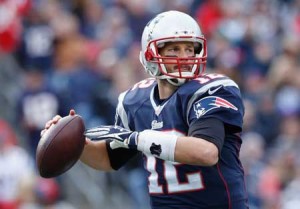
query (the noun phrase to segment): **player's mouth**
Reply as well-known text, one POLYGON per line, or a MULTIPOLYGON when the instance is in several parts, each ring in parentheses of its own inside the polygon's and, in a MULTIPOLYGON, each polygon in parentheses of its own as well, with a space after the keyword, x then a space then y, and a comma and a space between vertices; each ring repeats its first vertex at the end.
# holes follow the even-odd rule
POLYGON ((191 72, 192 66, 190 65, 179 65, 181 66, 176 65, 175 67, 174 65, 173 71, 176 72, 180 72, 178 71, 185 72, 191 72))

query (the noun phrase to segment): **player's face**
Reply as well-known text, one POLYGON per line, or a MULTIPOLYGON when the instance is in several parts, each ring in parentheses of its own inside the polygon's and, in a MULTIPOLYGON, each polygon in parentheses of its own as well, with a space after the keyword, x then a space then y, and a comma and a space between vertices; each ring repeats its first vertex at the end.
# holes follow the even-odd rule
POLYGON ((163 57, 167 57, 171 58, 174 57, 178 58, 182 58, 180 66, 178 66, 177 62, 171 59, 169 60, 165 59, 164 61, 168 62, 168 64, 165 64, 166 68, 169 73, 172 72, 177 72, 179 67, 181 67, 180 68, 182 72, 185 71, 191 71, 193 65, 189 63, 188 59, 187 58, 195 56, 194 45, 192 42, 167 42, 159 51, 160 55, 163 57))

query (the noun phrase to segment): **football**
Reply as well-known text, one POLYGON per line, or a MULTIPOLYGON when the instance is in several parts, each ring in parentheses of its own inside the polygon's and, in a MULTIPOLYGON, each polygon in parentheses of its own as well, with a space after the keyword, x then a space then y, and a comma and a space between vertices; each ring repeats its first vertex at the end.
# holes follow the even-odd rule
POLYGON ((44 133, 39 142, 37 147, 36 154, 36 161, 38 170, 40 175, 45 178, 50 178, 58 176, 64 173, 68 170, 78 161, 81 154, 83 150, 85 143, 85 135, 84 137, 85 126, 82 118, 78 115, 68 115, 68 116, 61 118, 56 124, 52 124, 48 130, 44 133))

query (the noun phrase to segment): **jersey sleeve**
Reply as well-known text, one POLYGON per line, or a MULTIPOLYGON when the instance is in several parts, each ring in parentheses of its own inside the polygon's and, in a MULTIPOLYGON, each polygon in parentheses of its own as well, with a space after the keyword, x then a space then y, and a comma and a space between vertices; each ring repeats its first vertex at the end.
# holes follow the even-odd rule
POLYGON ((223 122, 215 118, 205 118, 207 119, 200 120, 196 120, 190 125, 189 129, 188 136, 192 136, 204 139, 214 144, 215 144, 218 149, 220 154, 224 143, 225 133, 224 125, 223 122))
POLYGON ((116 110, 115 121, 115 125, 117 125, 123 127, 127 129, 129 129, 128 115, 125 109, 123 102, 127 92, 124 92, 120 94, 118 98, 118 102, 116 110))
POLYGON ((244 113, 244 108, 239 89, 235 86, 225 86, 219 85, 221 86, 216 86, 212 87, 205 93, 200 96, 193 101, 188 114, 188 123, 191 124, 198 120, 209 118, 215 118, 223 122, 225 127, 226 131, 229 131, 233 133, 242 132, 243 117, 244 113))
MULTIPOLYGON (((114 170, 117 170, 123 166, 135 156, 137 155, 138 151, 128 149, 124 148, 111 149, 110 146, 110 142, 113 140, 107 140, 106 143, 107 150, 111 166, 114 170)), ((126 92, 125 92, 121 94, 120 95, 118 99, 118 104, 116 109, 115 124, 116 125, 129 129, 128 118, 127 114, 123 105, 123 101, 126 94, 126 92)))

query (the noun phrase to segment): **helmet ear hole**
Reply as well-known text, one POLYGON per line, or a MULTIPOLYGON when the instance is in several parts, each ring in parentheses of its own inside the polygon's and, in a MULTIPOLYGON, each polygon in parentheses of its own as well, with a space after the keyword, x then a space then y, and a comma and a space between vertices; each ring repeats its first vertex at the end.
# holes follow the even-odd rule
POLYGON ((145 55, 146 61, 149 61, 153 59, 154 55, 152 50, 148 48, 145 52, 145 55))
POLYGON ((196 54, 200 54, 200 52, 201 52, 203 48, 202 44, 197 45, 199 46, 195 46, 195 52, 196 54))

